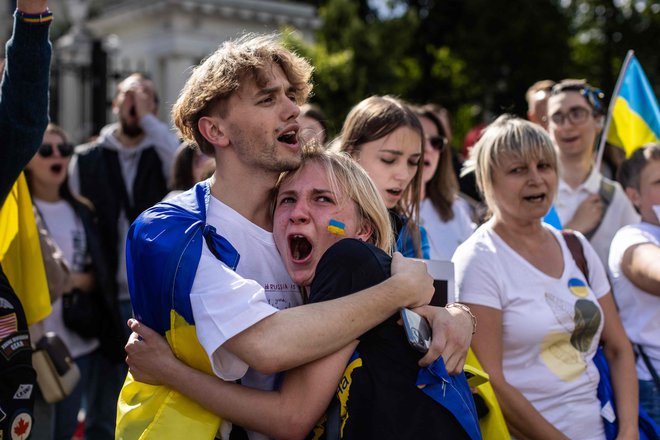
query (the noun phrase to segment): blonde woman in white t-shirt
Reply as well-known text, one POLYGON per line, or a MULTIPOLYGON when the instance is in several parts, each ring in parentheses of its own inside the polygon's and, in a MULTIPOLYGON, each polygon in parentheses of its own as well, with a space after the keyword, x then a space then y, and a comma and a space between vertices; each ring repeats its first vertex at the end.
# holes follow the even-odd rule
POLYGON ((596 389, 600 378, 592 360, 599 343, 603 344, 606 357, 611 369, 620 429, 618 439, 637 439, 637 387, 632 350, 621 325, 602 264, 584 237, 578 234, 589 269, 588 281, 577 266, 560 232, 542 222, 552 203, 557 190, 557 157, 551 141, 541 127, 505 114, 488 127, 472 151, 468 166, 473 168, 492 215, 454 254, 458 294, 461 301, 469 304, 478 319, 479 329, 472 342, 473 349, 490 378, 510 431, 515 438, 596 440, 605 438, 596 389))

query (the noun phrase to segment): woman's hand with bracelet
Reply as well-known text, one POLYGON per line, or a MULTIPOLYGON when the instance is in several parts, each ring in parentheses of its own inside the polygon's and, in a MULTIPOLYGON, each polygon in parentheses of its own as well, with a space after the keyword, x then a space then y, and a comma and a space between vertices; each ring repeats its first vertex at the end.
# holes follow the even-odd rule
POLYGON ((420 361, 420 366, 428 366, 440 356, 442 356, 449 374, 457 374, 462 371, 470 344, 473 332, 476 331, 476 318, 471 314, 466 306, 458 307, 449 305, 445 307, 423 306, 413 310, 427 319, 432 329, 432 337, 431 346, 426 354, 420 361))

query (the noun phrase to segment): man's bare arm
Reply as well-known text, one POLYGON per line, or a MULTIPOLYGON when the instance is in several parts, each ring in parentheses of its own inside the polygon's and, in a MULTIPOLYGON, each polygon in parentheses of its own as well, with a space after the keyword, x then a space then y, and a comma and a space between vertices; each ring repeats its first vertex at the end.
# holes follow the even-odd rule
POLYGON ((268 317, 226 341, 223 347, 236 355, 253 368, 264 373, 271 373, 287 370, 320 358, 337 351, 396 312, 403 307, 414 307, 427 304, 434 293, 433 280, 427 271, 425 263, 407 259, 396 253, 392 261, 392 277, 378 285, 354 294, 333 300, 283 310, 268 317))

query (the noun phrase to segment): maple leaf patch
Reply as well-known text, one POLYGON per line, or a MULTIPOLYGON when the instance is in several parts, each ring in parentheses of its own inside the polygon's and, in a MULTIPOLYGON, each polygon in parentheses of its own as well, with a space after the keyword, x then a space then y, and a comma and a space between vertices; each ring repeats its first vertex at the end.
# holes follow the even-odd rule
POLYGON ((32 425, 32 417, 27 413, 21 413, 13 420, 11 427, 11 440, 23 440, 27 439, 31 431, 32 425))

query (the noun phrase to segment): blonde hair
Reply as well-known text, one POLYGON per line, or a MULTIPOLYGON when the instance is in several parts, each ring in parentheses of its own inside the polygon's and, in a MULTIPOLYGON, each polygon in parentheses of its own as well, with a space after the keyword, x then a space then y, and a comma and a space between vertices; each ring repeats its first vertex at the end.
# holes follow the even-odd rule
POLYGON ((478 187, 484 196, 487 204, 492 211, 494 205, 493 194, 493 170, 501 166, 503 155, 512 155, 520 159, 524 162, 528 162, 542 159, 548 162, 553 169, 557 171, 557 155, 552 142, 547 133, 542 127, 512 115, 504 114, 499 117, 484 130, 481 137, 471 150, 470 157, 465 163, 462 173, 464 175, 474 170, 478 187))
POLYGON ((260 86, 267 82, 266 73, 272 65, 278 65, 283 71, 295 92, 296 101, 300 105, 305 102, 312 89, 310 80, 313 68, 307 61, 282 46, 279 34, 258 35, 248 33, 239 39, 223 43, 218 49, 195 68, 183 88, 172 110, 172 119, 180 131, 184 140, 198 145, 202 152, 209 155, 214 155, 213 146, 204 138, 198 127, 199 119, 216 110, 223 116, 230 110, 223 105, 229 97, 238 90, 246 79, 253 79, 260 86))
POLYGON ((361 224, 370 227, 371 233, 368 242, 388 253, 392 253, 394 244, 393 233, 387 209, 378 190, 364 169, 347 154, 327 150, 318 145, 309 145, 303 149, 301 165, 297 170, 282 173, 275 188, 275 195, 283 183, 295 177, 307 164, 314 163, 320 164, 325 170, 331 189, 335 193, 344 192, 356 206, 358 217, 361 224))
POLYGON ((417 258, 422 257, 419 227, 419 208, 421 195, 422 171, 424 160, 424 138, 422 125, 415 113, 405 101, 394 97, 387 96, 372 96, 362 101, 352 108, 345 121, 340 135, 339 142, 332 145, 331 149, 347 153, 356 158, 363 144, 383 138, 401 127, 409 127, 419 135, 420 141, 420 158, 418 167, 414 177, 405 189, 395 209, 400 214, 405 215, 406 231, 411 234, 417 258))

